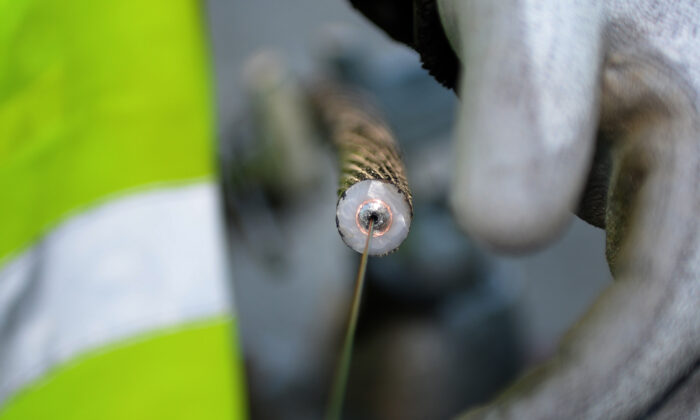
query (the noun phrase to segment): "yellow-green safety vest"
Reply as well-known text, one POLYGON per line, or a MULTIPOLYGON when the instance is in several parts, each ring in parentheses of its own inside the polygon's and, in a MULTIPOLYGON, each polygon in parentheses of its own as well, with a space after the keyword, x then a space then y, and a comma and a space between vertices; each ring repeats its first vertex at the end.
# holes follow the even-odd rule
POLYGON ((202 4, 194 0, 0 0, 0 420, 37 419, 236 419, 245 417, 243 384, 226 265, 219 194, 214 173, 214 118, 209 59, 203 27, 202 4))

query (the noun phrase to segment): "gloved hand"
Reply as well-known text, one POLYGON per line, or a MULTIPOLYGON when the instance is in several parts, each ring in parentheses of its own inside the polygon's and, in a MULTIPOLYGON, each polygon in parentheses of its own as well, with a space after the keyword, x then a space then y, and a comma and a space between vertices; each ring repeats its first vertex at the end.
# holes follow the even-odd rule
POLYGON ((425 66, 444 84, 456 87, 462 102, 456 136, 452 203, 459 221, 474 238, 496 249, 518 251, 546 243, 560 232, 574 210, 591 223, 607 229, 607 260, 616 280, 569 333, 553 359, 524 377, 494 402, 464 418, 562 419, 567 418, 700 418, 700 98, 700 3, 696 0, 523 1, 507 0, 414 0, 413 4, 389 0, 350 0, 393 37, 419 50, 425 66), (461 62, 461 78, 456 82, 461 62))

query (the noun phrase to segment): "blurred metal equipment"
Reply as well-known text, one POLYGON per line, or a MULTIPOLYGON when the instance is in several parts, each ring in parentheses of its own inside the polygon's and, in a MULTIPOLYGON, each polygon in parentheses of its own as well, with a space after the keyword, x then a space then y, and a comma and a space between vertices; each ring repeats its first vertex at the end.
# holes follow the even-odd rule
MULTIPOLYGON (((482 402, 503 386, 521 367, 521 346, 513 315, 519 282, 496 262, 480 252, 453 225, 446 204, 446 162, 449 157, 447 145, 454 98, 434 84, 403 50, 381 58, 362 55, 362 48, 345 37, 330 37, 319 72, 322 80, 336 80, 343 89, 370 91, 401 141, 416 208, 410 233, 398 251, 368 263, 365 297, 359 320, 355 352, 349 374, 347 403, 343 412, 344 419, 439 419, 454 415, 467 404, 482 402)), ((253 58, 253 66, 264 63, 263 67, 247 73, 249 96, 237 122, 221 145, 236 295, 249 380, 251 413, 254 419, 311 419, 322 418, 347 318, 357 255, 343 245, 334 226, 337 171, 333 166, 332 141, 287 142, 290 134, 306 132, 306 139, 321 139, 329 134, 328 118, 314 119, 313 105, 317 84, 306 90, 285 70, 281 60, 253 58), (288 147, 303 148, 308 165, 314 165, 314 176, 283 180, 285 171, 272 162, 283 160, 288 147), (263 89, 255 80, 263 74, 274 74, 285 88, 263 89), (285 130, 285 112, 301 118, 285 130), (266 133, 282 133, 274 138, 260 139, 266 133)), ((375 159, 382 154, 368 153, 367 158, 375 159)))
POLYGON ((312 111, 300 83, 287 69, 278 55, 270 52, 261 52, 249 60, 245 73, 246 97, 234 124, 228 129, 220 146, 221 167, 236 295, 236 304, 247 371, 251 417, 263 419, 306 419, 319 417, 326 400, 329 373, 335 359, 334 334, 343 328, 348 292, 344 287, 353 270, 352 252, 340 241, 334 225, 336 184, 334 177, 327 175, 333 172, 332 154, 317 142, 312 111), (296 158, 287 160, 291 148, 296 158))

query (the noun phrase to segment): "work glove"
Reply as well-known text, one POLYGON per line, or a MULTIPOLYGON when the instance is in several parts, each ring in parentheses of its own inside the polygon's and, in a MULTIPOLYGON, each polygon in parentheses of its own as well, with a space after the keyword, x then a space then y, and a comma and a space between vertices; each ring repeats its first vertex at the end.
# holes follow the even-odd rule
POLYGON ((555 356, 529 373, 489 405, 464 415, 468 419, 555 419, 700 418, 700 98, 700 2, 696 0, 523 1, 507 0, 350 0, 361 11, 396 39, 418 50, 425 67, 442 83, 456 90, 461 100, 456 132, 451 200, 457 219, 473 238, 495 249, 518 252, 545 244, 560 233, 574 211, 586 220, 607 230, 606 255, 615 280, 564 338, 555 356))

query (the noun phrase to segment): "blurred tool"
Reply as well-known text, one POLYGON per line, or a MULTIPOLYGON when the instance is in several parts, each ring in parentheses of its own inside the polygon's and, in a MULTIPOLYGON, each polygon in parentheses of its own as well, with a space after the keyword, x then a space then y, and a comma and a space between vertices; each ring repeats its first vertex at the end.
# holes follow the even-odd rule
POLYGON ((330 148, 317 141, 316 124, 303 87, 277 53, 262 50, 246 63, 244 79, 246 90, 233 124, 224 133, 220 154, 237 308, 240 324, 250 396, 251 417, 257 419, 299 419, 320 418, 327 401, 328 379, 335 359, 335 333, 343 328, 349 301, 347 285, 354 267, 353 254, 340 241, 332 222, 335 212, 333 197, 337 187, 330 148), (286 159, 288 150, 295 150, 295 159, 286 159), (311 173, 309 177, 293 174, 311 173))

